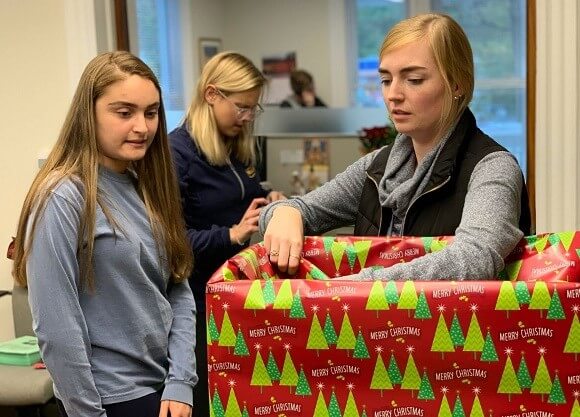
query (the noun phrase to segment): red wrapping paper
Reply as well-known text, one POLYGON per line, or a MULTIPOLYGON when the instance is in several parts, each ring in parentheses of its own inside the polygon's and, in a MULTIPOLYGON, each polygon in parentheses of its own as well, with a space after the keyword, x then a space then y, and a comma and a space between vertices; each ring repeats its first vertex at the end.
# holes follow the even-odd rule
POLYGON ((519 281, 361 282, 325 279, 355 273, 362 267, 386 266, 439 250, 452 243, 450 238, 371 239, 367 238, 307 238, 297 279, 291 279, 274 271, 261 244, 254 245, 228 261, 212 278, 207 288, 208 362, 211 412, 214 417, 266 416, 361 417, 418 416, 453 417, 501 416, 505 417, 578 416, 580 389, 580 285, 576 268, 579 258, 577 234, 550 234, 527 238, 509 258, 504 276, 519 281))

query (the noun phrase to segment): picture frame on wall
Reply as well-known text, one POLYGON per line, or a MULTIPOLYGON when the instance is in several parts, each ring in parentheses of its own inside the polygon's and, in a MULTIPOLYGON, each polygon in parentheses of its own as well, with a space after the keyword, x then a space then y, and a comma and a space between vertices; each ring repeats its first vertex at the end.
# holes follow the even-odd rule
POLYGON ((199 38, 199 67, 201 72, 204 66, 210 58, 222 51, 222 43, 221 39, 217 38, 199 38))

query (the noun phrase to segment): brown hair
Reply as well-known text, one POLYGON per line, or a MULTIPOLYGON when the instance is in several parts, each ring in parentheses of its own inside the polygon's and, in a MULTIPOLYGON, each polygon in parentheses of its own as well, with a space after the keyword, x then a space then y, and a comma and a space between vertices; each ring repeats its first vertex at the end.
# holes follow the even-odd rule
POLYGON ((303 91, 311 91, 314 85, 314 81, 311 74, 304 70, 295 70, 291 72, 290 77, 291 88, 296 95, 301 95, 303 91))
MULTIPOLYGON (((84 205, 80 220, 78 252, 81 282, 93 289, 94 273, 92 266, 96 209, 98 203, 110 223, 115 228, 116 223, 105 205, 97 187, 99 153, 98 149, 95 122, 95 103, 105 92, 110 85, 134 75, 150 80, 158 91, 161 100, 161 90, 157 79, 151 69, 141 60, 128 52, 119 51, 100 54, 90 61, 81 77, 57 141, 46 161, 34 180, 24 202, 19 221, 15 248, 14 277, 19 284, 25 286, 27 282, 26 265, 36 226, 52 190, 64 180, 69 179, 77 183, 84 197, 84 205)), ((165 252, 173 282, 179 282, 188 278, 193 264, 191 250, 186 238, 179 193, 168 144, 164 109, 161 101, 158 113, 159 123, 155 136, 144 158, 130 165, 137 178, 136 188, 144 201, 157 245, 165 252)))

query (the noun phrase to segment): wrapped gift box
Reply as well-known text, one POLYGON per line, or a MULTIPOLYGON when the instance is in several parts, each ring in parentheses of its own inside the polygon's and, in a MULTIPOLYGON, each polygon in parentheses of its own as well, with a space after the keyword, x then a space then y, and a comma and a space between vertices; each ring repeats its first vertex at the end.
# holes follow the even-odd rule
POLYGON ((450 238, 375 239, 340 237, 307 237, 297 280, 275 272, 261 244, 254 245, 228 261, 212 278, 207 287, 208 361, 211 412, 214 417, 265 416, 366 417, 415 416, 454 417, 462 416, 575 417, 580 415, 578 400, 580 393, 580 286, 577 268, 580 253, 576 233, 544 235, 526 238, 508 259, 505 276, 520 281, 358 282, 327 278, 356 273, 361 267, 386 266, 439 250, 452 242, 450 238))

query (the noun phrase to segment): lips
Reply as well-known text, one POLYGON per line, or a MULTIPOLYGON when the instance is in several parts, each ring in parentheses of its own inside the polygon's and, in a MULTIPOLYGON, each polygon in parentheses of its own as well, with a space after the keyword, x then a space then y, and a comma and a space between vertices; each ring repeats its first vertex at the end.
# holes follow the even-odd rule
POLYGON ((390 113, 393 115, 408 115, 411 113, 407 112, 406 112, 400 109, 392 109, 390 113))

